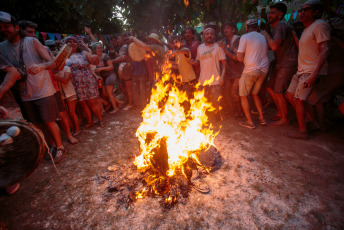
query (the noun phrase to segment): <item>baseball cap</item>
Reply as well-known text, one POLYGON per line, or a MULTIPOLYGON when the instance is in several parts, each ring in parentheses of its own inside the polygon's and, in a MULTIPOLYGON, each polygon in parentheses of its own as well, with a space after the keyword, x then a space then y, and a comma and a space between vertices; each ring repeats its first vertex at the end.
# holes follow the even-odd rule
POLYGON ((7 23, 11 23, 11 15, 8 13, 1 11, 0 12, 0 21, 7 23))
POLYGON ((246 24, 247 26, 258 25, 258 21, 255 19, 250 19, 248 20, 247 20, 246 24))
POLYGON ((322 2, 319 0, 308 0, 303 4, 302 5, 302 6, 307 5, 322 5, 322 2))

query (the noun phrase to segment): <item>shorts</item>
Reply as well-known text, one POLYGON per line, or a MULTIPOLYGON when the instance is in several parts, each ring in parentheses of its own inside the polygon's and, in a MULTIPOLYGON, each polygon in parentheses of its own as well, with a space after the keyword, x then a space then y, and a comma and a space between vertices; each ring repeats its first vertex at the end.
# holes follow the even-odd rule
POLYGON ((267 73, 261 70, 255 70, 248 73, 243 73, 239 81, 239 96, 248 96, 251 92, 251 94, 256 95, 258 94, 261 88, 267 73))
POLYGON ((290 84, 292 78, 297 71, 297 66, 293 66, 289 67, 276 67, 276 68, 272 75, 267 84, 267 88, 273 89, 275 94, 284 94, 287 90, 290 84))
POLYGON ((35 100, 29 101, 25 101, 24 100, 23 105, 26 115, 28 121, 34 124, 36 124, 52 122, 57 121, 55 120, 59 118, 59 109, 57 104, 55 95, 52 95, 47 97, 35 100))
POLYGON ((59 111, 60 112, 64 112, 65 110, 64 104, 62 100, 60 91, 57 91, 54 95, 56 100, 59 111))
MULTIPOLYGON (((296 74, 294 75, 290 84, 287 91, 288 92, 294 95, 294 97, 303 101, 306 101, 308 97, 311 93, 314 87, 304 88, 304 84, 305 85, 307 80, 311 74, 309 73, 305 73, 307 74, 302 74, 300 75, 296 74)), ((321 76, 317 76, 318 79, 321 76)))
POLYGON ((107 86, 114 86, 116 82, 116 74, 114 73, 110 74, 105 80, 104 85, 107 86))
POLYGON ((332 73, 327 76, 321 77, 319 80, 318 84, 313 87, 313 90, 309 96, 307 100, 308 103, 312 105, 316 105, 318 102, 323 101, 327 101, 332 94, 338 89, 344 85, 344 73, 332 73))
POLYGON ((75 95, 77 94, 73 95, 65 99, 65 101, 69 102, 72 101, 77 100, 77 95, 75 95))

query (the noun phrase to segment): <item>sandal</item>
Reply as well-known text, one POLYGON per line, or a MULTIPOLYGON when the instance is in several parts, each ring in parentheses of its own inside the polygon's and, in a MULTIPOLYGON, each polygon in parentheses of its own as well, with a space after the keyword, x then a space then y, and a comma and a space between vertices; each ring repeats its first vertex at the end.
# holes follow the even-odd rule
POLYGON ((66 150, 62 148, 58 148, 56 153, 56 157, 54 159, 55 164, 60 164, 58 163, 62 162, 65 157, 67 152, 66 150))
POLYGON ((18 190, 20 186, 19 182, 18 184, 17 182, 16 184, 8 186, 5 188, 7 194, 11 195, 18 191, 18 190))
POLYGON ((118 108, 117 108, 113 110, 109 113, 111 114, 115 114, 120 111, 119 110, 118 108))
POLYGON ((251 124, 246 121, 247 122, 239 122, 239 125, 243 127, 251 129, 255 129, 257 127, 253 124, 251 124))
POLYGON ((101 121, 99 121, 99 127, 101 128, 105 127, 105 124, 101 121))
POLYGON ((308 138, 308 132, 302 132, 299 130, 295 131, 285 132, 285 136, 296 139, 307 140, 308 138))
POLYGON ((281 119, 281 117, 276 115, 272 117, 271 120, 272 121, 277 121, 281 119))
POLYGON ((266 126, 267 124, 266 120, 264 118, 259 120, 259 124, 262 126, 266 126))
POLYGON ((85 125, 85 128, 89 128, 93 126, 94 124, 94 122, 90 123, 89 123, 85 125))

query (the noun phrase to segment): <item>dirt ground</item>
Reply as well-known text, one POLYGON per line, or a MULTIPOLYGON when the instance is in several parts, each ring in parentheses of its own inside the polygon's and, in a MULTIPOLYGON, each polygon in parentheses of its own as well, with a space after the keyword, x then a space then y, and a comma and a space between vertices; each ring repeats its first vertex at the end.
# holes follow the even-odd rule
MULTIPOLYGON (((96 182, 96 176, 112 165, 122 168, 132 164, 135 154, 138 154, 138 142, 134 134, 142 119, 138 110, 122 111, 115 115, 106 114, 104 118, 106 128, 95 127, 85 130, 78 136, 80 143, 74 146, 67 144, 68 154, 65 160, 57 166, 58 173, 51 162, 43 160, 34 173, 22 182, 20 190, 12 196, 7 195, 2 191, 0 195, 0 223, 8 229, 344 229, 344 124, 335 125, 327 133, 313 133, 310 140, 292 140, 283 135, 286 129, 296 128, 295 119, 291 126, 285 128, 261 127, 251 130, 239 126, 237 120, 227 115, 221 123, 222 129, 216 138, 215 143, 223 158, 223 166, 202 180, 211 187, 211 193, 204 195, 192 189, 186 204, 178 204, 169 210, 164 210, 158 198, 145 198, 136 202, 128 210, 123 206, 116 206, 113 199, 107 201, 102 198, 105 188, 96 182)), ((274 109, 269 107, 266 113, 267 118, 273 117, 274 109)))

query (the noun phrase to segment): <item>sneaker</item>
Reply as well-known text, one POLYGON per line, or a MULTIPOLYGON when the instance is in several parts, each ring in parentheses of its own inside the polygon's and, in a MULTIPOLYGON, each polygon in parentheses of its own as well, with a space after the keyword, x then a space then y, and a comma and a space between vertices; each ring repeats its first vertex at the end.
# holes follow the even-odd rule
POLYGON ((62 162, 65 157, 67 152, 66 151, 65 149, 61 148, 57 148, 56 155, 56 157, 54 159, 55 164, 60 164, 58 163, 62 162))
POLYGON ((130 105, 128 105, 124 108, 122 109, 125 111, 126 111, 132 108, 134 106, 130 105))
POLYGON ((7 193, 7 194, 11 195, 18 191, 18 190, 20 186, 19 182, 18 184, 17 182, 16 184, 9 186, 5 188, 7 193))

